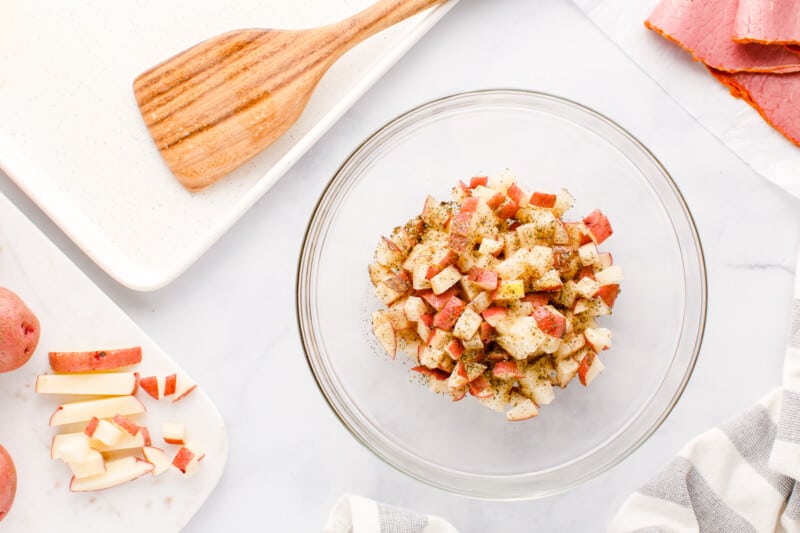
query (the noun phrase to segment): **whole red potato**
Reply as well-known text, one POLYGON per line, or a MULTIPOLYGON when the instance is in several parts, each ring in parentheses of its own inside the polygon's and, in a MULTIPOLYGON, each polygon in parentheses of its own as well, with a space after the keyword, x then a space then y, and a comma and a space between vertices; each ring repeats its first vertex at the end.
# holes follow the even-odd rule
POLYGON ((6 288, 0 287, 0 373, 6 372, 17 369, 26 363, 35 351, 40 335, 40 323, 34 314, 16 294, 6 288))
POLYGON ((10 510, 14 501, 17 483, 17 478, 15 466, 8 452, 0 445, 0 522, 4 519, 10 510))

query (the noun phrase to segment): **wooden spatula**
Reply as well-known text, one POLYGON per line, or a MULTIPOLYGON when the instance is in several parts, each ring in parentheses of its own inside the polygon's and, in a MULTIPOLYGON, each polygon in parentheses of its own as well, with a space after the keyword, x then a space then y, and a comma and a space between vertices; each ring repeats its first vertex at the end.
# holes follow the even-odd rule
POLYGON ((239 30, 224 34, 192 47, 139 76, 134 83, 134 92, 143 118, 163 158, 178 180, 190 191, 197 191, 217 181, 268 147, 296 122, 320 79, 332 64, 349 49, 366 38, 444 0, 381 0, 360 13, 332 25, 311 29, 290 31, 266 29, 239 30))

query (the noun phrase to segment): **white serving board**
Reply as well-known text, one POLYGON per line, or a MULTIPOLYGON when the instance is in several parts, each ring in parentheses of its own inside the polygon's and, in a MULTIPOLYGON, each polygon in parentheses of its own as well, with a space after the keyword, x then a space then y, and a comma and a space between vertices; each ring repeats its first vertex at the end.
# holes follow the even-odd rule
POLYGON ((7 448, 15 461, 18 477, 16 500, 9 515, 0 524, 0 530, 39 532, 74 531, 147 531, 170 532, 182 529, 211 493, 222 475, 227 455, 226 431, 221 416, 201 387, 175 405, 168 400, 155 401, 141 391, 137 394, 149 411, 134 418, 148 427, 154 444, 174 454, 178 447, 165 445, 161 437, 161 424, 168 419, 186 423, 188 437, 202 445, 207 453, 195 477, 184 479, 174 468, 155 478, 149 474, 128 484, 96 493, 70 493, 68 487, 71 475, 65 464, 50 460, 50 442, 57 429, 48 427, 48 419, 64 396, 39 396, 33 392, 36 375, 49 371, 48 350, 99 349, 140 345, 143 350, 143 362, 136 368, 144 376, 181 369, 0 193, 0 284, 19 294, 40 320, 42 332, 38 348, 28 363, 18 370, 0 375, 0 444, 7 448))
POLYGON ((373 0, 245 0, 223 3, 206 0, 134 0, 126 2, 51 0, 6 0, 0 18, 0 167, 103 269, 122 284, 137 290, 156 290, 179 276, 297 161, 330 126, 454 4, 455 0, 420 14, 364 42, 340 59, 322 80, 299 122, 274 145, 219 183, 200 193, 188 193, 171 175, 150 138, 137 109, 131 85, 137 75, 197 42, 230 30, 249 27, 302 28, 334 22, 370 5, 373 0))

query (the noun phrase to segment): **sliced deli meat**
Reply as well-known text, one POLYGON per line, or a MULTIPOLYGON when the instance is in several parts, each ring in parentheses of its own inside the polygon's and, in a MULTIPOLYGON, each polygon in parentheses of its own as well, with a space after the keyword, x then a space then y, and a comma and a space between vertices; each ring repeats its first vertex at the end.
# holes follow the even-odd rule
POLYGON ((742 44, 735 42, 733 38, 737 15, 737 0, 662 0, 650 16, 645 22, 645 26, 679 45, 691 53, 695 59, 719 71, 732 73, 737 72, 788 73, 800 71, 800 56, 780 46, 772 46, 755 43, 742 44))
POLYGON ((797 0, 738 0, 738 6, 735 20, 734 33, 733 37, 735 41, 743 43, 778 44, 800 44, 800 11, 797 0))
POLYGON ((723 72, 713 69, 709 69, 716 78, 730 89, 732 95, 743 99, 759 112, 764 119, 794 144, 800 146, 800 87, 800 73, 780 75, 773 75, 754 73, 738 73, 734 74, 723 72))

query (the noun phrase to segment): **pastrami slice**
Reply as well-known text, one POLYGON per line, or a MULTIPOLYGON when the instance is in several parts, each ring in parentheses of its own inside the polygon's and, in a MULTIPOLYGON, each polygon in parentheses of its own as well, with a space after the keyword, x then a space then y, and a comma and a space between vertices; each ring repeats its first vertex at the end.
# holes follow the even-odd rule
POLYGON ((798 9, 798 0, 739 0, 734 27, 733 40, 742 43, 757 43, 771 45, 800 45, 800 9, 798 9))
POLYGON ((645 23, 646 27, 675 42, 693 54, 694 58, 719 71, 735 73, 740 72, 788 73, 800 71, 800 56, 780 46, 773 46, 758 44, 740 44, 732 40, 737 13, 737 0, 662 0, 645 23))
POLYGON ((761 114, 766 121, 793 143, 800 146, 800 108, 797 104, 800 100, 800 73, 780 75, 774 75, 758 73, 727 73, 709 68, 712 74, 722 83, 727 86, 735 97, 743 99, 761 114))

